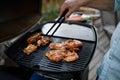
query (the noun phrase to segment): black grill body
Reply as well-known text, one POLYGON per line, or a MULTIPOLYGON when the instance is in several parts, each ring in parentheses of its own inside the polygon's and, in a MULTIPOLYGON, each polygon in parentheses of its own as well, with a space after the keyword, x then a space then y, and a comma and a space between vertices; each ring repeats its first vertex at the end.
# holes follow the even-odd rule
MULTIPOLYGON (((23 49, 28 45, 26 40, 27 40, 28 37, 37 32, 42 32, 44 36, 43 28, 44 30, 44 25, 51 23, 55 23, 53 22, 46 22, 48 23, 40 24, 39 26, 39 24, 31 30, 29 31, 17 40, 7 49, 6 54, 14 61, 21 66, 31 69, 34 71, 36 71, 38 73, 42 73, 43 75, 45 74, 47 76, 51 76, 55 77, 56 74, 58 76, 62 78, 66 78, 62 76, 66 76, 69 80, 69 78, 74 77, 79 75, 88 69, 89 62, 90 62, 94 53, 96 46, 97 41, 97 37, 96 32, 93 26, 87 24, 77 23, 68 23, 64 22, 64 24, 70 24, 69 27, 72 24, 74 24, 78 26, 78 27, 82 26, 86 27, 86 31, 87 29, 89 30, 88 32, 84 32, 84 34, 88 34, 91 29, 91 33, 94 35, 91 35, 93 39, 85 39, 77 37, 72 37, 62 36, 58 34, 55 34, 53 37, 52 43, 60 42, 61 40, 63 41, 69 39, 75 39, 79 40, 83 42, 83 46, 77 53, 79 56, 79 60, 78 60, 75 62, 65 63, 67 62, 62 61, 58 62, 58 63, 50 61, 46 56, 45 58, 45 54, 49 49, 49 43, 47 46, 43 47, 39 47, 38 50, 29 55, 25 55, 23 52, 23 49)), ((66 30, 67 33, 71 34, 73 33, 68 33, 70 32, 66 30)), ((75 34, 78 35, 82 35, 80 34, 75 34)), ((86 37, 88 36, 89 37, 88 35, 86 37)))

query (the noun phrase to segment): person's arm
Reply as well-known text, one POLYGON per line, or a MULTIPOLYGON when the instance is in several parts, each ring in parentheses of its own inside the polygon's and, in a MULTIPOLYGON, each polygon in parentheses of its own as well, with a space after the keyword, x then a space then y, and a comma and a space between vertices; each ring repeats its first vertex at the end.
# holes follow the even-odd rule
POLYGON ((114 11, 120 10, 120 0, 115 0, 114 5, 115 3, 114 7, 114 11))
POLYGON ((76 11, 81 7, 83 6, 86 7, 84 6, 94 8, 102 10, 113 10, 114 6, 114 0, 65 0, 65 1, 61 7, 60 14, 60 16, 63 12, 64 11, 66 10, 64 9, 68 9, 69 10, 65 17, 66 18, 67 18, 74 12, 76 11))
POLYGON ((96 9, 109 11, 110 10, 114 10, 114 0, 92 0, 87 4, 84 6, 94 8, 96 9))

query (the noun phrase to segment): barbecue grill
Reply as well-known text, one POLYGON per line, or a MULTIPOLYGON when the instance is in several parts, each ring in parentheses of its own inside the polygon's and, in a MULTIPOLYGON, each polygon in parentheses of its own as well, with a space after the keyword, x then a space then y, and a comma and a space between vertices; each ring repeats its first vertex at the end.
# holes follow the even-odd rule
POLYGON ((43 36, 49 37, 52 33, 53 30, 54 32, 54 28, 48 35, 45 35, 46 33, 54 23, 54 21, 50 21, 52 22, 49 22, 38 24, 34 28, 27 32, 15 41, 12 44, 7 50, 6 53, 11 59, 19 65, 28 69, 30 69, 34 71, 47 77, 50 77, 65 80, 73 78, 73 79, 78 80, 84 80, 80 78, 84 75, 87 70, 88 70, 89 64, 91 60, 95 50, 97 42, 97 36, 96 31, 94 27, 94 26, 86 24, 87 23, 70 22, 64 21, 59 28, 54 34, 52 37, 52 43, 55 43, 69 39, 74 39, 79 40, 83 42, 83 47, 76 53, 79 55, 79 59, 77 61, 68 63, 63 61, 57 62, 58 63, 50 61, 46 56, 45 58, 45 54, 49 49, 49 44, 43 47, 39 47, 38 50, 29 55, 27 55, 23 53, 23 49, 28 45, 27 41, 26 41, 28 37, 29 37, 33 34, 37 33, 38 32, 42 32, 43 36))

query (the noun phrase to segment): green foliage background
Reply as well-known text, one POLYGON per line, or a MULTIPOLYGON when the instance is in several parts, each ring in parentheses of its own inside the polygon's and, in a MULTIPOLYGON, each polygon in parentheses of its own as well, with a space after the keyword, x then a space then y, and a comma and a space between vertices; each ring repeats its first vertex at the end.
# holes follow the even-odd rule
POLYGON ((42 14, 43 18, 41 22, 53 21, 54 20, 59 16, 60 8, 61 7, 56 7, 52 8, 50 7, 45 13, 44 7, 42 10, 42 14))

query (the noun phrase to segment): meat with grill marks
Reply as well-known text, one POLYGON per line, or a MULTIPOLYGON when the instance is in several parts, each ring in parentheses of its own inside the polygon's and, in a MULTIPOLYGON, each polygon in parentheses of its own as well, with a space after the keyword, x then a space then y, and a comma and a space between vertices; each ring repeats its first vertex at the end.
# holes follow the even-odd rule
POLYGON ((42 47, 47 45, 52 39, 52 38, 42 36, 42 34, 41 33, 38 33, 34 34, 32 36, 28 37, 27 41, 28 45, 26 48, 24 48, 23 52, 28 55, 30 55, 30 54, 38 49, 38 47, 42 46, 42 47))
POLYGON ((82 42, 77 40, 73 40, 69 39, 69 40, 58 42, 60 43, 52 43, 49 45, 50 49, 46 54, 45 52, 45 56, 52 61, 57 62, 62 61, 62 60, 66 62, 73 62, 78 60, 79 58, 78 54, 75 52, 81 49, 80 48, 84 45, 83 44, 82 42))
POLYGON ((44 55, 52 61, 57 62, 58 62, 62 60, 64 60, 66 62, 73 62, 77 60, 78 60, 79 57, 76 52, 72 52, 68 50, 51 50, 49 51, 44 55))
POLYGON ((29 55, 33 52, 37 50, 37 46, 33 45, 34 44, 30 44, 22 51, 26 54, 29 55))

